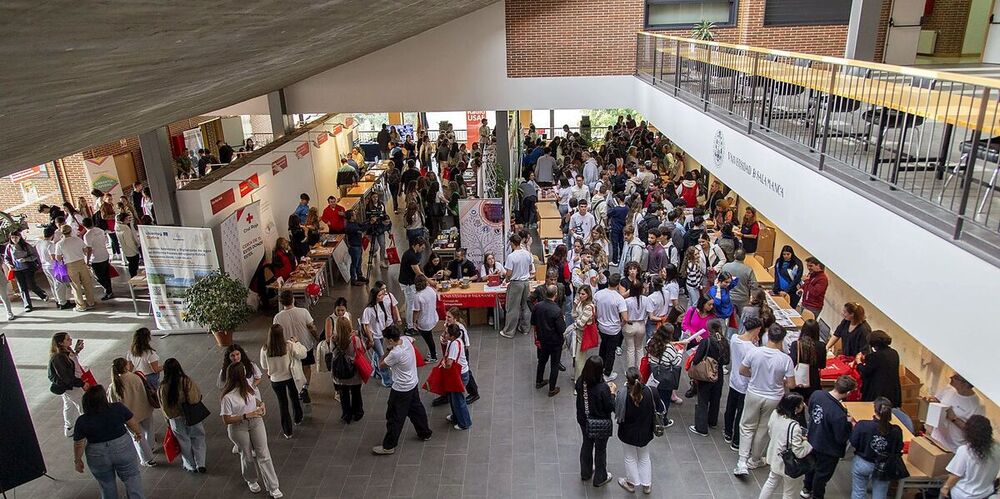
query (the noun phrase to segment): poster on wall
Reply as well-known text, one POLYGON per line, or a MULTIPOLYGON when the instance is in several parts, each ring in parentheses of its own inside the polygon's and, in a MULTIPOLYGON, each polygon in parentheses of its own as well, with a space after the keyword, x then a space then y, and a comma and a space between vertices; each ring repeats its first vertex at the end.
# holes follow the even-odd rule
POLYGON ((146 276, 153 313, 158 329, 169 331, 205 331, 201 325, 184 321, 181 317, 184 310, 184 297, 187 290, 197 281, 211 272, 220 268, 211 229, 199 227, 180 227, 140 225, 140 239, 145 267, 146 276))
POLYGON ((115 161, 113 156, 104 156, 99 158, 85 159, 85 167, 88 177, 88 182, 91 189, 98 189, 103 193, 111 192, 115 200, 122 196, 122 191, 115 161))
POLYGON ((468 249, 467 257, 471 262, 481 263, 486 253, 493 253, 497 261, 503 263, 505 259, 504 226, 504 211, 502 199, 490 198, 486 199, 459 199, 460 229, 461 244, 468 249))
POLYGON ((268 252, 273 249, 278 237, 276 224, 275 224, 271 207, 270 192, 267 185, 262 185, 250 194, 252 202, 260 201, 260 206, 259 211, 265 251, 268 252))
POLYGON ((265 259, 264 240, 260 212, 260 202, 255 202, 238 209, 220 224, 223 264, 225 272, 234 277, 240 279, 242 283, 251 288, 251 294, 248 298, 248 305, 255 306, 259 299, 251 283, 255 274, 261 269, 265 259))
POLYGON ((466 111, 466 125, 467 135, 466 146, 471 149, 471 144, 478 142, 480 138, 479 131, 479 127, 482 125, 481 120, 486 118, 486 111, 466 111))

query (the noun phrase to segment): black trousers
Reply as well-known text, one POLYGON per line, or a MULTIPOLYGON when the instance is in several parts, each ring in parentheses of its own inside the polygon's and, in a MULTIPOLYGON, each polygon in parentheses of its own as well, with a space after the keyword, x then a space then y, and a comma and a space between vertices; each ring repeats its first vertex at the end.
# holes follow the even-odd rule
POLYGON ((398 204, 399 184, 397 183, 395 184, 389 184, 390 196, 392 200, 392 204, 394 212, 398 211, 398 204))
POLYGON ((804 481, 804 490, 811 492, 813 499, 823 499, 825 496, 826 485, 834 474, 835 470, 840 458, 817 452, 813 452, 815 463, 815 469, 811 472, 805 474, 804 481))
POLYGON ((709 427, 717 427, 723 383, 721 379, 714 383, 710 383, 702 381, 698 382, 697 404, 695 408, 695 425, 696 430, 702 433, 707 433, 709 427))
POLYGON ((536 373, 536 383, 542 383, 547 362, 549 365, 549 390, 552 391, 556 388, 559 369, 558 370, 561 353, 561 348, 547 348, 545 346, 537 349, 537 357, 538 359, 536 373))
POLYGON ((335 384, 335 388, 339 393, 342 412, 342 418, 345 422, 358 421, 362 418, 364 413, 363 402, 361 392, 361 385, 345 385, 335 384))
POLYGON ((415 429, 418 437, 423 438, 430 438, 433 432, 429 427, 426 412, 420 400, 418 387, 414 388, 408 391, 404 392, 391 389, 389 394, 386 415, 386 423, 387 431, 382 444, 384 449, 392 449, 396 447, 406 419, 409 418, 415 429))
POLYGON ((130 278, 136 276, 138 271, 140 260, 140 254, 136 254, 135 256, 130 257, 126 256, 127 268, 130 278))
MULTIPOLYGON (((44 300, 47 296, 45 292, 39 287, 35 278, 35 270, 33 266, 31 269, 18 270, 14 271, 15 278, 18 284, 24 307, 27 308, 33 307, 30 295, 30 292, 34 292, 40 299, 44 300)), ((6 278, 5 276, 0 278, 6 278)))
POLYGON ((623 338, 621 333, 611 335, 607 335, 602 332, 598 334, 600 338, 599 351, 599 355, 604 361, 604 375, 608 377, 612 373, 616 356, 616 348, 620 346, 623 338))
POLYGON ((98 282, 105 290, 107 294, 112 294, 113 292, 110 274, 110 268, 111 264, 108 260, 103 262, 92 262, 91 265, 98 282))
POLYGON ((597 485, 607 480, 607 445, 608 439, 603 439, 593 440, 588 438, 582 426, 583 440, 580 453, 581 475, 582 480, 588 480, 593 479, 593 484, 597 485))
POLYGON ((432 331, 417 330, 425 341, 428 346, 430 358, 436 360, 437 358, 437 352, 436 345, 433 338, 432 331))
POLYGON ((111 243, 112 253, 116 255, 121 254, 121 249, 119 241, 117 235, 114 231, 106 231, 111 243))
POLYGON ((284 434, 289 435, 293 435, 293 421, 289 411, 289 398, 291 401, 291 406, 294 413, 294 421, 299 424, 303 418, 303 412, 300 404, 297 390, 293 379, 282 381, 271 381, 271 385, 276 395, 278 401, 281 425, 284 434))
POLYGON ((734 446, 738 448, 740 440, 740 431, 739 426, 743 411, 744 403, 746 395, 737 391, 730 386, 728 393, 726 409, 724 415, 724 435, 731 437, 734 446))

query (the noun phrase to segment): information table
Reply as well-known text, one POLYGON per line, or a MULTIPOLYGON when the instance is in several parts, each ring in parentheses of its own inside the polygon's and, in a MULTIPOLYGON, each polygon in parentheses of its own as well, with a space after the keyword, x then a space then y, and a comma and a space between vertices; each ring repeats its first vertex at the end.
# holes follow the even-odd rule
POLYGON ((344 234, 329 234, 323 236, 320 242, 313 246, 307 256, 312 260, 323 260, 326 264, 328 282, 332 283, 334 279, 335 251, 344 238, 344 234))
POLYGON ((763 286, 770 287, 774 282, 774 278, 772 275, 759 260, 751 255, 748 255, 744 262, 752 271, 757 282, 763 286))
POLYGON ((563 239, 563 234, 560 225, 560 219, 542 218, 539 222, 538 230, 539 236, 542 240, 551 239, 563 239))
POLYGON ((365 195, 371 190, 375 183, 373 182, 360 182, 350 187, 347 192, 346 197, 360 197, 365 195))
POLYGON ((767 294, 769 304, 774 312, 776 322, 785 327, 801 328, 805 321, 798 312, 791 306, 787 300, 780 296, 767 294), (782 324, 783 320, 790 322, 782 324))
MULTIPOLYGON (((507 289, 505 285, 490 287, 484 282, 471 282, 468 288, 463 289, 455 285, 448 290, 442 290, 439 286, 438 291, 446 309, 451 307, 466 308, 493 308, 494 324, 495 328, 500 328, 500 309, 505 306, 507 289)), ((536 281, 530 284, 531 290, 540 283, 536 281)))
POLYGON ((361 198, 358 196, 354 197, 342 197, 338 200, 337 204, 343 207, 347 211, 352 210, 359 202, 361 198))
POLYGON ((539 201, 536 205, 539 219, 560 219, 561 215, 555 202, 551 201, 544 201, 546 202, 539 201))
POLYGON ((300 263, 287 280, 278 286, 277 282, 273 282, 267 287, 279 293, 286 290, 291 292, 294 297, 301 297, 306 304, 307 308, 311 308, 316 300, 309 296, 307 289, 310 284, 315 283, 320 285, 323 294, 329 294, 329 287, 327 281, 325 268, 328 264, 324 261, 313 261, 300 263))

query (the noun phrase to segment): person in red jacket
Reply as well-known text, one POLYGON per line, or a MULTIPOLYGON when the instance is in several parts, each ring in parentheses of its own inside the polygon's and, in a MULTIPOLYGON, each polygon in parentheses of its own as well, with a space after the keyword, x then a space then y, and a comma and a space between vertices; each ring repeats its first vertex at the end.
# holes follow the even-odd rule
POLYGON ((290 277, 291 272, 295 270, 296 266, 296 261, 291 250, 290 243, 284 237, 279 237, 276 242, 275 248, 272 253, 271 266, 272 272, 275 278, 279 277, 286 280, 290 277))
POLYGON ((345 216, 346 210, 343 206, 339 205, 336 197, 332 195, 328 197, 328 205, 324 210, 321 219, 329 228, 330 233, 344 233, 345 227, 345 216))
POLYGON ((814 257, 808 257, 806 260, 806 266, 809 273, 803 280, 799 286, 798 293, 801 297, 801 303, 803 308, 814 313, 818 321, 824 303, 825 295, 828 285, 828 278, 825 272, 825 266, 819 260, 814 257))
POLYGON ((694 208, 697 204, 697 200, 699 192, 699 187, 694 172, 690 171, 685 173, 684 178, 676 189, 678 196, 683 199, 687 208, 694 208))

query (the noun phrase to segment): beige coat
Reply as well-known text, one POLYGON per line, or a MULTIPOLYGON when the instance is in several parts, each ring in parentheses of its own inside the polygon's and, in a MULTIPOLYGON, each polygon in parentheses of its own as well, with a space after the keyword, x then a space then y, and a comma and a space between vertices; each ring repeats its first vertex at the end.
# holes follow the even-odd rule
POLYGON ((132 412, 135 419, 138 422, 144 421, 152 415, 153 408, 149 403, 145 390, 143 380, 136 374, 131 372, 127 372, 120 375, 120 380, 122 391, 122 395, 118 396, 118 390, 115 382, 112 382, 109 390, 109 398, 111 402, 120 402, 124 405, 132 412))
POLYGON ((196 383, 190 377, 185 377, 180 388, 176 403, 171 406, 167 406, 167 396, 168 388, 165 383, 161 383, 159 390, 159 395, 162 411, 167 418, 171 419, 182 416, 181 403, 195 404, 202 400, 202 395, 196 383))

